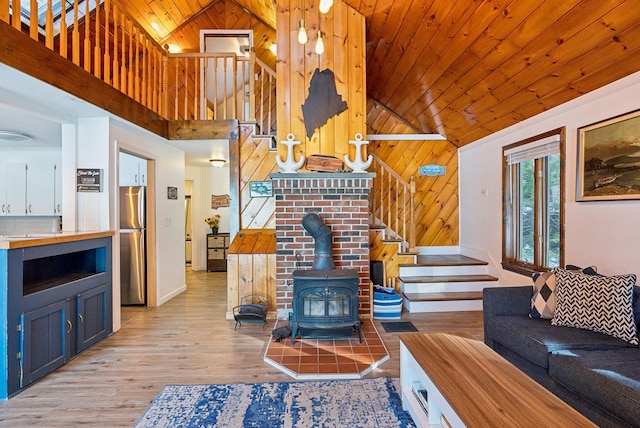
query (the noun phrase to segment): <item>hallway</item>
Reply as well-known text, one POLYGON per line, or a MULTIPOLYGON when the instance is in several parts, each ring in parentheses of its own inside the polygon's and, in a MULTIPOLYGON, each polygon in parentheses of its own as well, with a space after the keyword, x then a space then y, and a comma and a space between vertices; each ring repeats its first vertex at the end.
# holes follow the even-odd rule
MULTIPOLYGON (((245 324, 234 333, 234 321, 226 321, 226 274, 187 270, 188 291, 157 308, 125 308, 121 330, 8 401, 0 403, 0 427, 73 427, 77 426, 100 427, 131 427, 166 384, 243 383, 247 382, 292 381, 290 377, 264 362, 263 358, 273 321, 263 330, 259 324, 245 324)), ((482 322, 480 312, 466 313, 403 315, 403 320, 411 320, 420 331, 444 331, 482 339, 482 322)), ((392 358, 366 377, 399 376, 399 343, 397 334, 385 333, 377 321, 378 330, 392 358)))

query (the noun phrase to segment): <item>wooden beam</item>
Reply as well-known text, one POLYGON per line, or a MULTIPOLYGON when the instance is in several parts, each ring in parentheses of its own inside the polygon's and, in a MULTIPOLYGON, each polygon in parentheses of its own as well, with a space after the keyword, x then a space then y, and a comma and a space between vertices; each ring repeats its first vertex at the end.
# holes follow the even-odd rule
POLYGON ((168 140, 197 140, 220 139, 238 140, 238 120, 176 120, 168 122, 168 140))
POLYGON ((141 127, 166 139, 168 121, 134 100, 130 98, 74 64, 30 37, 14 29, 7 23, 0 21, 0 62, 40 80, 107 111, 112 114, 141 127))

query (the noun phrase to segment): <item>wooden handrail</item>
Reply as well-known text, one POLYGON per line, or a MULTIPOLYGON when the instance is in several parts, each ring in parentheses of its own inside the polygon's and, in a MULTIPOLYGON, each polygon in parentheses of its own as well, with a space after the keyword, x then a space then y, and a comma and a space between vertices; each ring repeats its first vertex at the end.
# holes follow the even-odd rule
POLYGON ((402 253, 416 253, 415 195, 416 191, 415 181, 413 176, 407 181, 376 156, 372 155, 373 159, 372 170, 376 175, 373 181, 373 187, 370 200, 370 210, 375 220, 385 227, 385 238, 399 241, 402 253))

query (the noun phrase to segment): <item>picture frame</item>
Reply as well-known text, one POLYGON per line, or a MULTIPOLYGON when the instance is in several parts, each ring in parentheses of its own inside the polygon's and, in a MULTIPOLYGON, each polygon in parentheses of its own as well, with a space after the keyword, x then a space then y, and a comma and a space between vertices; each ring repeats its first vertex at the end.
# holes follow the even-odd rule
POLYGON ((640 110, 631 112, 589 125, 578 129, 578 144, 576 194, 576 202, 640 199, 640 110))
POLYGON ((272 181, 268 180, 269 181, 252 181, 248 184, 250 184, 250 197, 255 198, 267 198, 273 196, 272 181))
POLYGON ((177 187, 173 187, 169 186, 167 188, 167 199, 172 200, 177 200, 178 198, 178 191, 177 187))

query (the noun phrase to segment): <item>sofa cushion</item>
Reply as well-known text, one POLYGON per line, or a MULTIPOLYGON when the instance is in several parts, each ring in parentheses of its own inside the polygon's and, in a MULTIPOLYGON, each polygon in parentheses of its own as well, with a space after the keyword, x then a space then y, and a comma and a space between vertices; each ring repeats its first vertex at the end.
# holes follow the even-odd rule
POLYGON ((586 275, 580 272, 561 269, 555 269, 557 306, 551 324, 557 326, 573 327, 595 331, 613 336, 627 341, 633 344, 638 345, 637 329, 633 315, 633 290, 636 280, 636 275, 600 276, 586 275))
POLYGON ((556 303, 556 296, 555 292, 556 284, 556 277, 554 271, 549 271, 545 272, 537 272, 533 274, 533 294, 531 300, 531 308, 530 317, 534 318, 551 319, 555 313, 556 303))
POLYGON ((537 319, 532 319, 527 316, 495 316, 489 318, 485 324, 486 334, 493 340, 541 367, 548 368, 549 353, 566 349, 591 349, 596 350, 603 349, 636 348, 625 341, 603 334, 591 331, 565 327, 552 326, 549 320, 537 319))
POLYGON ((610 411, 633 426, 637 426, 640 419, 640 348, 635 348, 602 351, 568 350, 554 352, 549 358, 549 374, 555 380, 590 402, 610 411))

